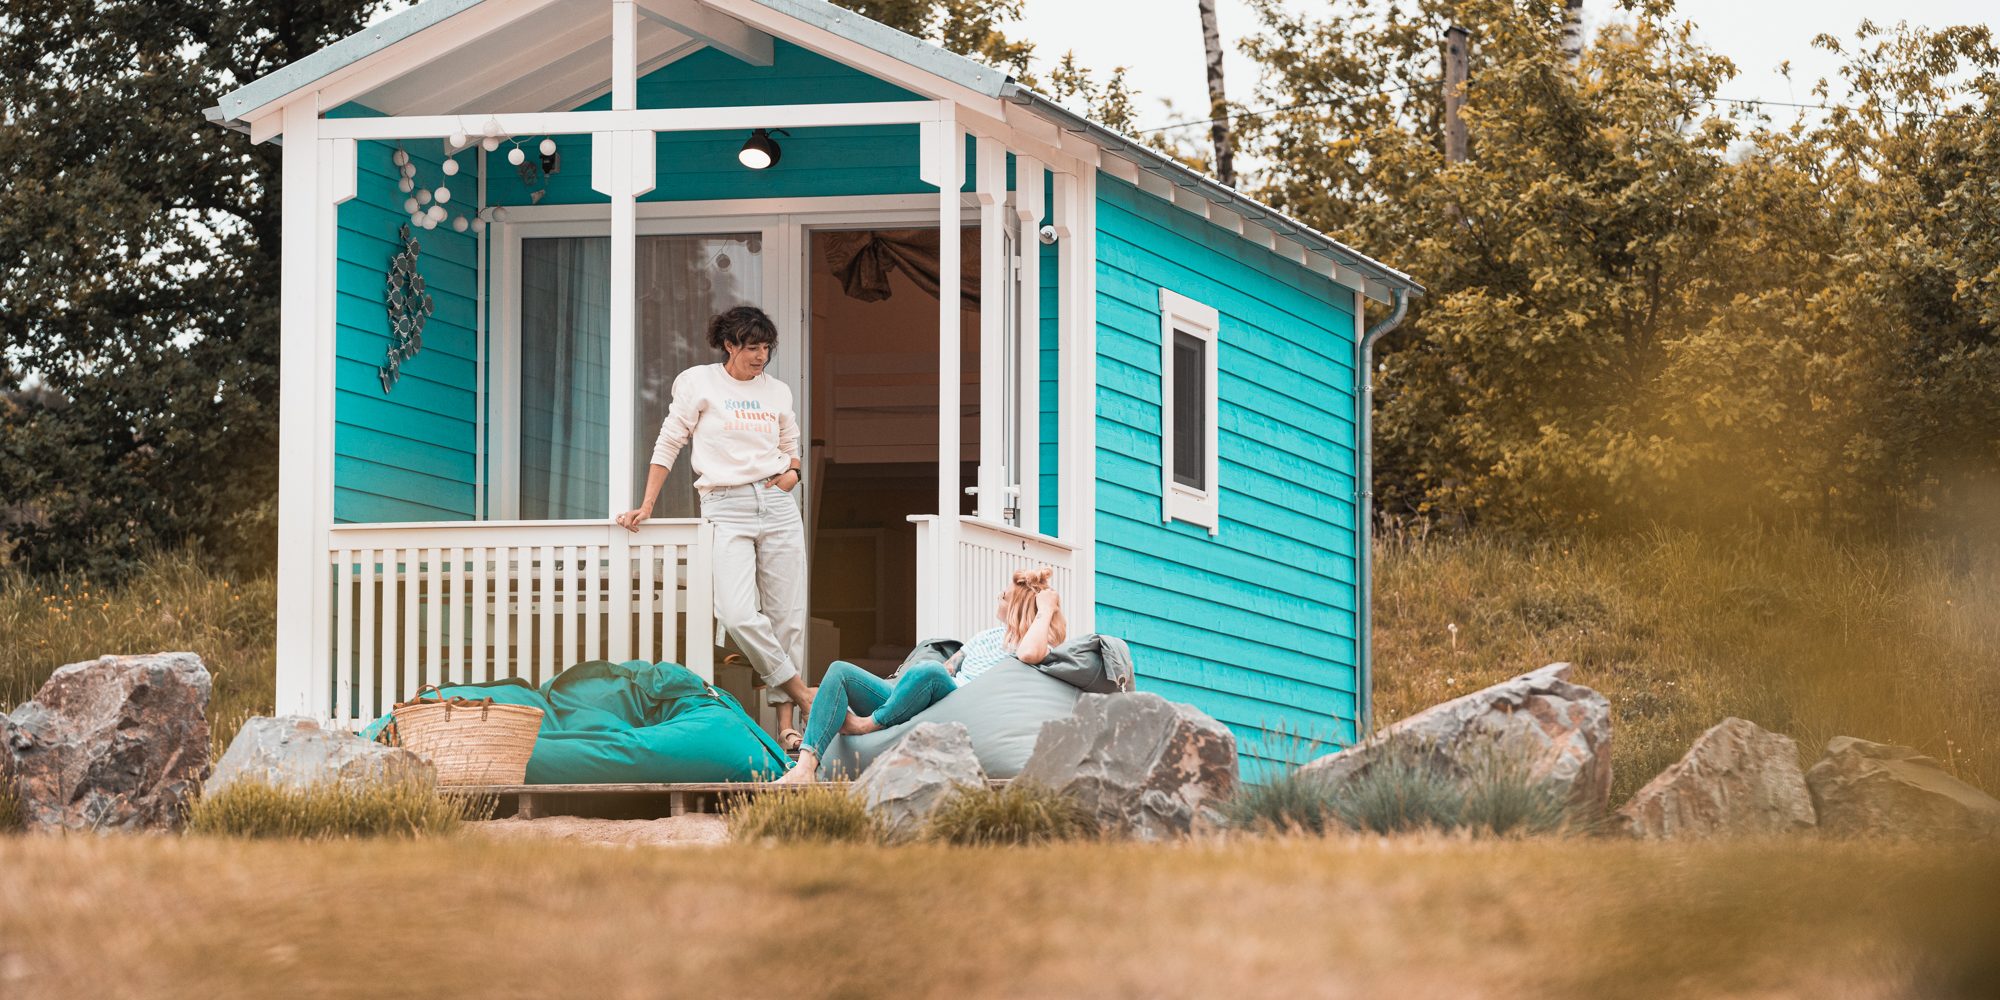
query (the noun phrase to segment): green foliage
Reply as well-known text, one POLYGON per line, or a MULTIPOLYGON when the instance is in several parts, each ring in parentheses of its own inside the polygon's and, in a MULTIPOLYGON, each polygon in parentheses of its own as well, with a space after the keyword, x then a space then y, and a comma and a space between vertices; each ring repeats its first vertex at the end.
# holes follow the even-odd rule
POLYGON ((312 840, 380 837, 407 838, 445 836, 457 832, 465 820, 483 818, 491 812, 492 802, 447 794, 430 783, 413 781, 378 785, 366 785, 332 782, 301 789, 282 788, 248 780, 235 782, 216 793, 199 797, 188 812, 187 829, 196 834, 253 838, 305 839, 312 840))
POLYGON ((1564 831, 1567 825, 1565 801, 1554 787, 1534 780, 1520 757, 1496 751, 1461 769, 1447 764, 1426 749, 1391 742, 1368 767, 1338 782, 1323 775, 1295 768, 1262 785, 1245 785, 1224 809, 1232 826, 1246 832, 1319 836, 1346 830, 1378 834, 1461 830, 1481 836, 1531 835, 1564 831))
POLYGON ((364 25, 384 0, 318 0, 310 3, 27 0, 0 10, 0 153, 8 181, 0 186, 0 548, 38 572, 67 570, 110 582, 134 569, 146 548, 202 536, 245 571, 271 561, 277 440, 278 148, 207 124, 202 115, 222 94, 364 25))
POLYGON ((850 795, 843 784, 816 784, 799 788, 774 788, 753 796, 735 796, 728 809, 731 834, 735 841, 770 841, 780 843, 879 843, 883 839, 881 826, 858 799, 850 795))
POLYGON ((1225 817, 1233 828, 1258 833, 1324 835, 1338 828, 1340 821, 1334 812, 1331 786, 1320 777, 1292 768, 1260 784, 1243 784, 1224 808, 1225 817))
POLYGON ((1863 23, 1853 52, 1826 36, 1818 44, 1844 54, 1853 110, 1772 118, 1719 100, 1736 67, 1698 43, 1669 0, 1633 0, 1571 67, 1561 54, 1562 3, 1501 0, 1374 0, 1306 12, 1281 0, 1253 0, 1265 27, 1245 47, 1267 70, 1257 103, 1300 107, 1245 122, 1250 152, 1268 164, 1261 193, 1271 201, 1414 274, 1430 288, 1400 332, 1385 342, 1380 388, 1378 489, 1385 512, 1538 531, 1569 525, 1772 522, 1894 527, 1916 515, 1949 514, 1948 531, 2000 523, 1993 485, 2000 477, 2000 197, 2000 51, 1987 27, 1883 30, 1863 23), (1440 28, 1455 21, 1470 28, 1469 162, 1444 162, 1440 28))
POLYGON ((1096 838, 1100 829, 1093 814, 1075 799, 1048 786, 1016 780, 1001 788, 962 788, 938 806, 929 818, 925 837, 938 842, 960 846, 1029 846, 1096 838))
POLYGON ((1330 813, 1349 829, 1376 834, 1390 834, 1432 830, 1448 831, 1460 827, 1467 794, 1461 782, 1419 752, 1399 752, 1393 749, 1371 766, 1328 788, 1330 813))

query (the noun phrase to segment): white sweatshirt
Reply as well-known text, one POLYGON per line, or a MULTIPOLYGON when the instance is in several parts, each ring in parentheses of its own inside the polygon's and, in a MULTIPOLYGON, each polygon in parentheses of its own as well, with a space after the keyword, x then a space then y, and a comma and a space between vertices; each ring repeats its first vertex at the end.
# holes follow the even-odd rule
POLYGON ((687 368, 674 381, 669 411, 656 442, 651 463, 671 469, 681 450, 693 439, 692 463, 698 488, 731 486, 757 482, 785 472, 799 455, 799 434, 790 386, 764 372, 749 380, 737 380, 718 363, 687 368))

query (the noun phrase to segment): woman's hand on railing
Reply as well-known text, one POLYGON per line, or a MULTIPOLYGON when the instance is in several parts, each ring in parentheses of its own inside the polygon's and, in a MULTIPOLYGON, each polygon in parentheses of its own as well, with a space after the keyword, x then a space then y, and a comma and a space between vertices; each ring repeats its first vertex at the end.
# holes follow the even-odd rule
POLYGON ((615 522, 633 532, 637 531, 640 524, 652 516, 652 506, 648 504, 628 511, 615 517, 615 522))

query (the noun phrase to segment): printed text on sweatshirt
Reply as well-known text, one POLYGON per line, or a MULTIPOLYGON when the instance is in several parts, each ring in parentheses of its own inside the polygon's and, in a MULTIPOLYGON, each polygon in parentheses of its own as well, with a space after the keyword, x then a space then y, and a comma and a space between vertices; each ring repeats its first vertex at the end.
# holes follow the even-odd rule
POLYGON ((653 450, 652 464, 671 468, 681 450, 693 441, 690 457, 698 488, 733 486, 759 481, 784 472, 799 455, 799 430, 789 386, 766 373, 745 381, 736 379, 719 363, 688 368, 675 379, 669 410, 653 450))

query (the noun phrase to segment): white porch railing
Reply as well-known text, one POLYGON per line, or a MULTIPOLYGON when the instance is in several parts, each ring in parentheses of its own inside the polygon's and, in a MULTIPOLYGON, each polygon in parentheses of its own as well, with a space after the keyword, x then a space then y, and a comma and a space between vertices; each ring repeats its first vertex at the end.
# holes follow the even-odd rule
POLYGON ((713 679, 713 628, 710 527, 701 520, 653 520, 634 533, 607 521, 460 522, 342 525, 332 528, 328 556, 332 575, 331 648, 325 651, 331 676, 312 685, 313 714, 358 729, 424 685, 520 677, 537 684, 575 663, 598 659, 672 660, 713 679))
POLYGON ((1015 570, 1052 566, 1051 586, 1066 598, 1074 595, 1075 550, 1072 546, 1039 534, 967 516, 957 518, 955 552, 945 554, 942 567, 936 549, 937 517, 919 514, 908 519, 917 526, 917 610, 919 639, 942 637, 964 639, 995 624, 997 597, 1015 570), (939 607, 937 582, 939 572, 956 572, 956 608, 939 607))

